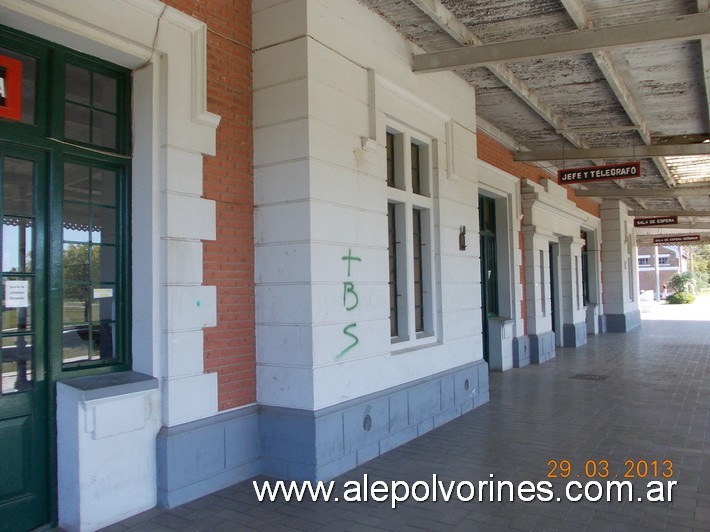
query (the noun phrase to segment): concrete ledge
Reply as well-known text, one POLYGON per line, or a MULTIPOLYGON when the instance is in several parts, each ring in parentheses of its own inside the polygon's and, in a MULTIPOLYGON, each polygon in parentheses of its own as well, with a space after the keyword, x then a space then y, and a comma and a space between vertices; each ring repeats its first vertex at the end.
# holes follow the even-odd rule
POLYGON ((81 401, 90 401, 104 398, 157 389, 159 384, 157 379, 151 376, 132 371, 125 371, 96 376, 88 376, 62 380, 62 384, 77 390, 81 401))
POLYGON ((639 310, 635 310, 624 314, 606 314, 606 323, 608 332, 616 333, 629 331, 641 325, 641 314, 639 310))
POLYGON ((150 376, 130 371, 98 376, 88 376, 57 382, 57 482, 62 488, 58 494, 58 520, 61 528, 70 531, 82 531, 96 530, 153 507, 156 503, 156 476, 155 439, 160 425, 158 380, 150 376))
POLYGON ((587 326, 585 321, 573 324, 563 324, 563 347, 577 347, 587 343, 587 326))
POLYGON ((521 336, 513 339, 513 367, 518 368, 526 366, 530 364, 530 340, 528 336, 521 336))
POLYGON ((555 333, 551 331, 550 331, 536 335, 533 334, 529 335, 530 343, 530 363, 537 364, 543 363, 555 357, 555 333))

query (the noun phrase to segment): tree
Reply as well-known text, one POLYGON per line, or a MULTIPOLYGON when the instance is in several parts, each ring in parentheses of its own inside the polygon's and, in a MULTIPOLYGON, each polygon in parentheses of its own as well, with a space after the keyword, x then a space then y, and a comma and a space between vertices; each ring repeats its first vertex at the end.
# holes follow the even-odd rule
POLYGON ((710 278, 710 244, 699 245, 690 247, 689 250, 692 254, 693 258, 693 268, 696 274, 697 280, 699 285, 702 286, 706 284, 710 278))
POLYGON ((668 281, 668 286, 672 289, 677 293, 682 292, 694 292, 695 276, 692 272, 685 272, 683 273, 676 274, 668 281))

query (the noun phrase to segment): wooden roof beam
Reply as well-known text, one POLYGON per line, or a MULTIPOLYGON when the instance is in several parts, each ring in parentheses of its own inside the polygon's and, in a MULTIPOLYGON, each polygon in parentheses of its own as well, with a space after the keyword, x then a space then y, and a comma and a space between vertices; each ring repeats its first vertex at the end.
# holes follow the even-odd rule
POLYGON ((699 39, 710 34, 710 12, 616 26, 590 29, 535 38, 466 47, 452 50, 413 55, 413 71, 418 72, 432 72, 484 66, 499 63, 518 62, 541 58, 580 54, 644 44, 699 39))

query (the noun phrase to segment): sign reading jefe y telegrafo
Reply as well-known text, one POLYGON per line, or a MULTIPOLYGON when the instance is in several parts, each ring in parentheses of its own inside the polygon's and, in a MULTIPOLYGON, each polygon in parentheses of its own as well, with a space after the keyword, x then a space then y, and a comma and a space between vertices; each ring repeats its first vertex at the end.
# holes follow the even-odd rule
POLYGON ((558 183, 562 184, 579 183, 594 181, 624 179, 638 177, 642 174, 639 160, 632 162, 586 167, 564 169, 558 170, 558 183))

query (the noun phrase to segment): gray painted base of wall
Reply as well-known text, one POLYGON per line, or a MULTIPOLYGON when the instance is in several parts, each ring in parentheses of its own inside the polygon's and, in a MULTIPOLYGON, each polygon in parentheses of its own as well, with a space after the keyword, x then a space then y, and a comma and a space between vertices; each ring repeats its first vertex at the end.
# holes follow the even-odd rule
POLYGON ((599 316, 599 333, 602 334, 607 332, 607 322, 606 315, 603 314, 599 316))
POLYGON ((641 314, 639 310, 635 310, 624 314, 606 314, 606 323, 608 332, 627 332, 641 325, 641 314))
POLYGON ((551 331, 550 331, 536 335, 533 334, 529 335, 530 343, 530 363, 537 364, 543 363, 555 357, 555 333, 551 331))
POLYGON ((262 473, 274 477, 299 480, 328 480, 415 438, 467 412, 489 400, 487 364, 483 360, 418 381, 356 399, 315 412, 275 407, 261 407, 262 473))
POLYGON ((569 324, 563 324, 563 347, 577 347, 587 343, 587 329, 586 322, 579 322, 581 323, 569 324))
POLYGON ((295 480, 328 480, 413 439, 489 401, 488 365, 482 360, 446 372, 314 412, 304 410, 263 406, 254 406, 173 427, 163 427, 157 437, 158 480, 158 501, 161 506, 171 508, 260 474, 295 480))
POLYGON ((524 367, 530 364, 530 342, 528 336, 521 336, 513 339, 513 366, 516 368, 524 367))
POLYGON ((257 405, 218 415, 209 418, 173 427, 162 427, 157 438, 158 505, 171 508, 260 474, 260 460, 259 417, 257 405))

